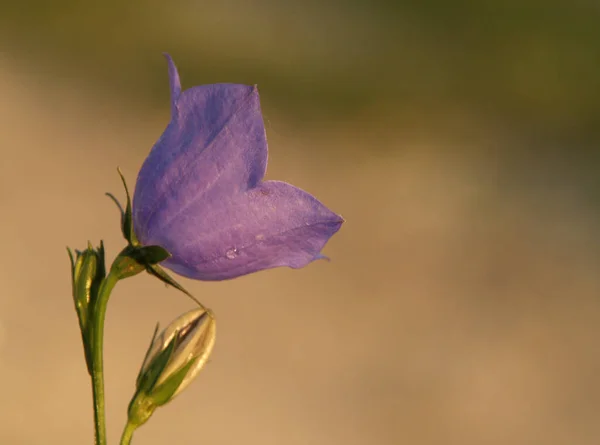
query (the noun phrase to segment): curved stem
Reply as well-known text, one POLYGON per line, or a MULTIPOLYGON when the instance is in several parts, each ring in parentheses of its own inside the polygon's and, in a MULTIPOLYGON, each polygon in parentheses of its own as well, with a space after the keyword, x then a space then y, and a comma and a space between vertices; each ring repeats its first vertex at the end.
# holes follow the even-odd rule
POLYGON ((127 422, 122 434, 120 444, 123 445, 130 445, 133 434, 136 428, 137 427, 129 422, 127 422))
POLYGON ((91 337, 92 341, 92 371, 91 375, 93 392, 95 431, 95 445, 106 445, 106 432, 105 409, 104 386, 103 363, 103 346, 104 324, 107 306, 110 294, 119 279, 111 271, 101 283, 97 298, 93 312, 93 319, 91 325, 92 333, 91 337))

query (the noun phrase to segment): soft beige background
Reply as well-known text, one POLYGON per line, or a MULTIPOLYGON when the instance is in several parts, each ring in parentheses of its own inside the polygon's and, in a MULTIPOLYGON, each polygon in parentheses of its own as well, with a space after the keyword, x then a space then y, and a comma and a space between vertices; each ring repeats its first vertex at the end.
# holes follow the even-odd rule
MULTIPOLYGON (((135 444, 386 445, 409 444, 595 445, 600 441, 600 253, 598 205, 589 179, 596 177, 570 151, 527 145, 514 135, 470 118, 454 117, 461 136, 451 140, 432 131, 410 131, 410 116, 365 114, 307 128, 272 105, 264 105, 270 148, 269 177, 289 181, 311 192, 348 221, 324 250, 332 262, 319 261, 302 270, 277 269, 222 283, 181 282, 216 312, 219 322, 217 345, 210 363, 188 390, 154 416, 134 437, 135 444)), ((123 195, 115 168, 120 165, 133 188, 138 167, 168 121, 168 101, 157 111, 140 107, 105 89, 91 89, 74 82, 58 82, 0 52, 0 283, 0 445, 84 444, 93 442, 91 396, 71 294, 66 246, 83 248, 87 240, 106 242, 108 261, 122 248, 116 209, 103 192, 123 195)), ((139 366, 156 321, 164 324, 192 306, 184 296, 145 275, 119 284, 109 306, 105 331, 109 443, 117 443, 139 366)), ((184 87, 195 84, 193 76, 184 74, 184 87)))

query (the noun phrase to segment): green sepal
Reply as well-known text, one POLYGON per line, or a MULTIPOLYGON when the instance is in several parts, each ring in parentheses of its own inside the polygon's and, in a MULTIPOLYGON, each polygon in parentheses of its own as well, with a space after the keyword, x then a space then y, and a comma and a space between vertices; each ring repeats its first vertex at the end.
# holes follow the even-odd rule
POLYGON ((113 200, 119 209, 121 217, 121 231, 128 244, 132 246, 138 246, 139 244, 133 226, 131 198, 129 192, 124 176, 119 168, 117 168, 118 173, 122 181, 126 195, 126 206, 124 210, 119 201, 110 192, 105 194, 113 200))
MULTIPOLYGON (((96 251, 98 258, 98 274, 103 278, 105 278, 106 274, 105 255, 105 251, 103 241, 101 240, 99 245, 96 250, 96 251)), ((97 297, 97 292, 95 296, 93 297, 97 297)), ((100 283, 101 282, 98 282, 98 287, 100 283)))
POLYGON ((152 266, 157 264, 169 258, 171 255, 168 251, 161 247, 156 245, 152 245, 148 246, 141 246, 135 249, 132 254, 139 262, 144 264, 147 266, 152 266))
MULTIPOLYGON (((76 271, 75 273, 76 267, 76 261, 72 251, 69 247, 67 247, 67 251, 69 256, 71 265, 72 283, 72 294, 74 297, 75 293, 75 281, 76 271)), ((78 259, 79 255, 77 252, 77 257, 78 259)))
POLYGON ((124 177, 122 173, 119 168, 117 169, 123 183, 125 189, 127 201, 123 221, 123 232, 127 241, 133 246, 137 246, 139 243, 135 234, 133 226, 132 211, 132 207, 131 200, 128 188, 124 177))
POLYGON ((198 357, 194 357, 172 374, 166 381, 155 387, 149 396, 156 406, 161 406, 169 402, 178 389, 188 373, 190 369, 198 359, 198 357))
POLYGON ((114 261, 111 269, 116 276, 121 279, 136 275, 154 266, 158 263, 170 257, 170 253, 160 246, 137 246, 127 245, 121 252, 114 261))
POLYGON ((151 266, 147 268, 147 272, 162 281, 167 285, 172 286, 180 291, 186 295, 195 302, 198 306, 202 308, 204 307, 197 299, 170 276, 163 268, 157 264, 151 266))
MULTIPOLYGON (((155 341, 157 335, 159 330, 159 324, 157 323, 149 346, 147 350, 144 358, 142 362, 144 365, 148 359, 149 356, 155 341)), ((143 364, 136 379, 136 388, 139 388, 141 385, 142 374, 143 368, 143 364)))
POLYGON ((169 362, 178 342, 177 336, 175 335, 164 349, 157 354, 157 355, 143 372, 139 379, 137 390, 136 392, 149 395, 152 391, 161 374, 169 362))
POLYGON ((123 249, 115 259, 111 267, 111 271, 118 279, 122 279, 136 275, 142 272, 146 269, 146 265, 140 262, 140 255, 136 254, 137 247, 129 245, 123 249))

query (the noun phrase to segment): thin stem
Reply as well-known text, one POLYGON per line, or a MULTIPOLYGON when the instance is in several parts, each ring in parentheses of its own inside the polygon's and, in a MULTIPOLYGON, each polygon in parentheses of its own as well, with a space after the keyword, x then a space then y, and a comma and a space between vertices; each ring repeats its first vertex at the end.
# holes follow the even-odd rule
POLYGON ((95 431, 95 445, 106 445, 106 431, 105 408, 104 386, 103 363, 103 346, 104 324, 107 306, 111 291, 119 280, 111 271, 102 282, 98 293, 98 297, 93 312, 93 319, 91 324, 92 334, 92 379, 94 411, 95 431))
POLYGON ((130 445, 133 434, 136 428, 137 427, 129 422, 127 422, 122 434, 120 444, 123 445, 130 445))

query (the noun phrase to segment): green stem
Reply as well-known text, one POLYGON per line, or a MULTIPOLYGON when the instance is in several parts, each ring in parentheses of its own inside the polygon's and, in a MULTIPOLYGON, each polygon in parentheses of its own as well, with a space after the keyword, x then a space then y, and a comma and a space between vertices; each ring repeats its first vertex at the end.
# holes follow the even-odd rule
POLYGON ((91 325, 92 333, 91 337, 92 341, 92 377, 93 396, 96 445, 106 445, 106 431, 105 408, 104 386, 103 363, 103 348, 104 324, 107 306, 110 294, 119 279, 111 271, 101 283, 93 312, 93 317, 91 325))
POLYGON ((127 422, 127 423, 122 434, 120 444, 123 445, 130 445, 133 434, 136 428, 136 426, 129 422, 127 422))

